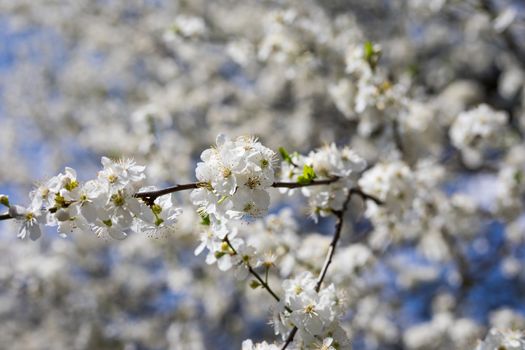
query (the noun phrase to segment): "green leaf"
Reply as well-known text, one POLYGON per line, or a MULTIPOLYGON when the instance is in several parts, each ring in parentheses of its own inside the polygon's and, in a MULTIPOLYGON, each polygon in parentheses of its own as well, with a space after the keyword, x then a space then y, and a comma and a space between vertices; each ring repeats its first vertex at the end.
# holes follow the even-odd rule
POLYGON ((214 253, 215 258, 218 259, 219 259, 226 255, 226 253, 220 252, 218 252, 218 251, 214 253))
POLYGON ((364 59, 368 61, 373 57, 374 53, 373 43, 370 41, 368 41, 364 43, 364 59))
POLYGON ((261 286, 261 285, 258 281, 254 280, 250 281, 250 284, 249 284, 252 289, 255 289, 261 286))
POLYGON ((363 48, 364 52, 363 57, 368 63, 373 70, 375 69, 378 63, 380 57, 381 51, 376 48, 375 48, 373 43, 371 41, 367 41, 366 43, 365 41, 363 48))
POLYGON ((279 147, 278 151, 279 151, 280 154, 284 161, 289 162, 287 163, 292 164, 292 160, 288 152, 287 151, 284 147, 279 147))
POLYGON ((523 180, 524 175, 523 172, 518 170, 518 171, 515 172, 514 176, 514 180, 519 186, 523 180))
POLYGON ((200 211, 199 214, 201 218, 200 224, 206 226, 210 226, 211 222, 210 223, 210 218, 209 214, 204 211, 200 211))
POLYGON ((306 165, 304 165, 303 169, 303 173, 302 175, 298 177, 297 182, 302 185, 306 185, 311 183, 316 177, 315 171, 314 171, 313 167, 306 165))

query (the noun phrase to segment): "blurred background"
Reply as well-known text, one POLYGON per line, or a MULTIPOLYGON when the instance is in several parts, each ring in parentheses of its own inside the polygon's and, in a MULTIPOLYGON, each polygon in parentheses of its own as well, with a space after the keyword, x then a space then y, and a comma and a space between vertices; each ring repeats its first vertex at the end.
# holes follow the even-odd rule
MULTIPOLYGON (((132 157, 140 164, 146 164, 149 182, 158 186, 194 181, 194 169, 202 150, 214 143, 217 133, 257 135, 266 146, 305 153, 326 144, 351 145, 372 164, 399 156, 399 148, 384 121, 396 114, 401 127, 406 162, 415 167, 420 160, 430 158, 444 167, 447 176, 435 186, 446 195, 461 193, 470 196, 478 208, 490 210, 498 170, 463 163, 445 135, 452 120, 462 111, 484 102, 509 114, 510 146, 515 154, 524 154, 522 138, 525 127, 523 76, 525 65, 525 5, 522 1, 476 0, 275 0, 184 0, 0 0, 0 193, 9 194, 11 202, 24 204, 33 185, 73 166, 84 181, 95 176, 102 156, 132 157), (380 71, 387 79, 396 84, 396 93, 414 102, 408 112, 376 106, 356 114, 345 91, 349 48, 362 46, 367 40, 381 45, 380 71)), ((204 257, 192 254, 198 243, 198 219, 188 201, 188 192, 178 198, 186 210, 173 236, 157 240, 135 234, 122 242, 105 241, 84 234, 61 239, 52 229, 38 242, 16 240, 17 228, 13 222, 0 223, 0 345, 2 349, 239 349, 243 338, 274 340, 272 327, 268 325, 273 301, 260 290, 251 291, 246 283, 205 264, 204 257)), ((492 326, 525 328, 525 219, 521 206, 506 217, 467 216, 463 224, 476 232, 458 236, 470 276, 460 284, 453 252, 413 236, 375 246, 378 263, 357 277, 347 270, 334 277, 352 297, 345 324, 351 329, 355 349, 468 349, 492 326)), ((323 219, 317 226, 301 212, 302 199, 274 194, 272 212, 278 218, 284 207, 291 207, 298 226, 288 228, 298 240, 298 251, 308 251, 328 240, 333 222, 323 219)), ((354 202, 348 242, 368 239, 374 233, 369 221, 357 219, 364 208, 354 202)), ((487 155, 485 165, 506 162, 506 148, 487 155)), ((269 226, 268 221, 250 225, 269 226)))

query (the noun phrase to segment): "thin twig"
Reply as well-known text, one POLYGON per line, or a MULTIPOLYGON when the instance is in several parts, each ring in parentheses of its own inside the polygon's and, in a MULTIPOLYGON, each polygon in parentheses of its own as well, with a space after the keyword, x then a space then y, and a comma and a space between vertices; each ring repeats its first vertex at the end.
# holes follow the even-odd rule
POLYGON ((289 334, 286 340, 281 349, 282 350, 286 349, 288 346, 293 340, 298 330, 298 328, 296 327, 294 327, 289 334))
MULTIPOLYGON (((261 276, 257 273, 249 263, 246 263, 248 270, 269 293, 277 302, 281 301, 280 297, 275 293, 268 283, 263 280, 261 276)), ((224 242, 228 244, 229 247, 236 256, 238 253, 232 245, 227 236, 223 239, 224 242)), ((289 307, 285 307, 285 308, 288 312, 292 312, 292 311, 289 307)))
POLYGON ((378 198, 372 195, 366 193, 361 190, 363 189, 357 188, 353 188, 351 189, 350 190, 350 194, 354 194, 359 196, 366 200, 371 200, 377 204, 377 205, 381 205, 385 204, 378 198))
POLYGON ((331 242, 329 246, 328 252, 324 262, 323 267, 319 275, 315 288, 316 292, 319 292, 322 284, 332 260, 334 254, 336 249, 337 244, 340 238, 342 229, 344 213, 346 211, 351 194, 349 194, 343 206, 343 209, 339 211, 334 211, 336 218, 335 232, 331 242))
MULTIPOLYGON (((348 194, 346 199, 341 210, 334 210, 333 212, 336 217, 336 221, 334 233, 332 240, 329 246, 328 252, 325 259, 323 266, 316 282, 315 291, 319 292, 335 253, 337 245, 341 235, 344 218, 344 214, 346 211, 350 200, 352 195, 358 193, 350 191, 348 194)), ((295 325, 287 337, 281 349, 281 350, 285 350, 288 346, 293 340, 298 329, 295 325)))
POLYGON ((460 275, 462 280, 461 282, 459 300, 463 300, 467 294, 468 291, 472 286, 474 282, 471 275, 470 270, 468 259, 466 257, 463 253, 459 244, 457 240, 447 229, 442 229, 442 235, 445 241, 456 264, 457 269, 460 275))
POLYGON ((404 147, 400 130, 400 126, 398 121, 399 120, 395 119, 392 122, 392 129, 394 142, 397 148, 398 149, 402 156, 406 153, 404 147))
POLYGON ((134 197, 139 198, 143 200, 148 204, 153 204, 154 200, 161 196, 172 193, 191 189, 195 189, 203 186, 203 184, 199 182, 191 183, 179 185, 176 185, 162 189, 153 191, 137 192, 139 193, 134 194, 134 197))

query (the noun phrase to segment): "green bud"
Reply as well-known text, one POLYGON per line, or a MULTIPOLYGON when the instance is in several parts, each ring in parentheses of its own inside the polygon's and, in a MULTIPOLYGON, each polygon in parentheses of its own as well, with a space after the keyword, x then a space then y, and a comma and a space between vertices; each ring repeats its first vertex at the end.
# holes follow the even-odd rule
POLYGON ((376 67, 380 58, 381 54, 380 50, 376 47, 374 47, 374 44, 370 41, 366 41, 363 47, 364 50, 363 59, 368 62, 368 63, 374 71, 376 67))
POLYGON ((216 259, 219 259, 225 255, 226 255, 226 253, 220 252, 215 252, 214 256, 215 256, 216 259))
POLYGON ((211 222, 210 223, 210 218, 209 214, 202 210, 202 211, 199 212, 199 214, 201 218, 200 224, 206 226, 210 226, 211 222))
POLYGON ((287 151, 284 147, 279 147, 278 151, 279 151, 280 154, 284 161, 289 162, 287 163, 292 164, 292 160, 288 152, 287 151))
POLYGON ((0 204, 4 205, 4 206, 8 207, 10 206, 8 196, 6 195, 0 195, 0 204))
POLYGON ((252 289, 256 289, 262 285, 257 281, 255 280, 251 280, 249 285, 252 289))
POLYGON ((157 217, 155 221, 155 225, 158 226, 159 226, 165 221, 161 218, 157 217))
POLYGON ((152 212, 156 215, 158 215, 162 212, 162 208, 161 206, 157 204, 153 204, 151 207, 152 212))
POLYGON ((58 208, 64 207, 66 206, 66 202, 64 197, 57 193, 55 196, 55 206, 58 208))

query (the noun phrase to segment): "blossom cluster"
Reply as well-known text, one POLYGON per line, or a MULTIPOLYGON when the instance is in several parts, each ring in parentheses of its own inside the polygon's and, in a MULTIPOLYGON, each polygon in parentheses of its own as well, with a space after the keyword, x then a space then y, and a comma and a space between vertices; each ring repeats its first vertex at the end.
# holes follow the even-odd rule
POLYGON ((521 331, 505 330, 491 329, 489 333, 484 341, 479 343, 475 350, 491 350, 495 349, 508 350, 521 350, 525 348, 525 334, 521 331))
POLYGON ((200 188, 194 190, 191 194, 192 203, 199 207, 201 212, 209 216, 215 221, 222 219, 228 219, 248 217, 261 217, 268 211, 270 199, 267 189, 274 183, 274 164, 275 153, 252 137, 242 137, 232 140, 222 134, 217 137, 216 146, 203 151, 201 155, 202 162, 197 163, 196 175, 200 188))
POLYGON ((338 349, 350 349, 350 341, 345 331, 340 325, 340 318, 345 314, 345 301, 343 296, 337 292, 333 284, 318 290, 317 281, 309 271, 299 274, 296 278, 283 281, 284 297, 274 315, 273 323, 276 334, 281 334, 284 340, 291 325, 297 327, 303 347, 307 349, 315 348, 321 344, 338 349))
POLYGON ((149 205, 134 196, 139 190, 151 190, 155 187, 141 188, 143 181, 146 177, 144 173, 145 167, 136 164, 133 160, 126 159, 115 161, 103 156, 102 161, 103 168, 98 174, 96 179, 81 183, 77 178, 77 174, 74 169, 66 167, 65 171, 40 184, 30 195, 31 202, 27 208, 17 205, 10 205, 6 196, 2 196, 4 204, 9 207, 9 215, 21 223, 18 237, 23 238, 29 237, 34 241, 41 236, 43 225, 52 226, 58 226, 58 232, 64 236, 76 231, 93 232, 99 237, 119 239, 123 239, 131 232, 143 232, 150 236, 164 235, 176 221, 182 210, 174 206, 171 196, 160 197, 149 205))
POLYGON ((506 113, 493 110, 491 107, 485 104, 482 104, 471 110, 459 114, 453 123, 449 132, 452 144, 460 150, 465 161, 468 165, 475 166, 480 165, 484 151, 488 149, 494 149, 502 145, 502 134, 504 133, 508 117, 506 113))
MULTIPOLYGON (((286 154, 285 159, 281 165, 281 180, 303 183, 307 185, 313 181, 325 180, 332 181, 328 185, 306 186, 301 189, 302 194, 309 199, 310 214, 316 219, 318 215, 325 216, 329 215, 335 210, 341 210, 350 190, 356 186, 361 173, 366 167, 366 161, 349 147, 338 148, 334 143, 310 152, 306 157, 297 153, 290 155, 286 154)), ((282 192, 288 192, 292 195, 295 190, 282 189, 282 192)))
MULTIPOLYGON (((195 158, 212 137, 227 130, 235 134, 255 132, 271 146, 310 151, 320 144, 348 144, 371 165, 367 172, 357 159, 350 175, 345 174, 343 150, 332 145, 304 154, 285 157, 278 180, 293 184, 282 192, 303 192, 315 218, 348 209, 342 234, 323 286, 333 282, 349 296, 341 327, 351 331, 356 347, 367 349, 402 348, 413 350, 444 349, 471 349, 487 327, 525 329, 520 309, 493 321, 494 308, 517 307, 525 276, 521 271, 525 238, 523 211, 525 148, 523 29, 519 24, 521 8, 517 2, 490 0, 462 2, 441 0, 371 1, 281 1, 235 0, 226 2, 112 1, 39 2, 21 0, 0 2, 4 15, 1 23, 10 44, 0 50, 7 52, 6 69, 0 70, 2 96, 0 158, 0 178, 9 184, 26 186, 34 180, 35 170, 54 171, 82 146, 82 154, 131 155, 148 168, 136 174, 151 183, 166 183, 193 177, 195 158), (380 200, 352 201, 344 205, 349 193, 363 192, 380 200), (360 275, 375 260, 380 262, 371 275, 360 275), (26 149, 41 148, 38 159, 26 155, 26 149), (505 286, 505 293, 492 293, 494 285, 505 286), (38 60, 31 59, 34 47, 38 47, 38 60)), ((0 194, 0 203, 9 208, 0 217, 14 217, 21 224, 20 237, 38 238, 44 225, 56 225, 63 235, 79 230, 120 238, 134 231, 153 236, 172 234, 174 239, 160 243, 135 235, 115 246, 89 240, 91 235, 76 235, 75 240, 48 240, 43 244, 24 245, 19 241, 2 248, 0 309, 2 343, 32 349, 45 339, 56 348, 128 347, 190 349, 231 348, 232 340, 247 336, 240 324, 255 338, 252 317, 265 318, 274 302, 257 283, 250 283, 256 290, 241 297, 232 276, 246 278, 250 268, 267 274, 263 278, 292 311, 293 306, 279 279, 296 279, 303 270, 320 271, 331 242, 324 219, 318 227, 306 221, 294 221, 295 201, 275 194, 276 208, 289 208, 267 217, 269 177, 257 190, 246 188, 240 164, 231 177, 221 175, 222 163, 235 162, 228 145, 244 142, 221 137, 215 150, 203 158, 195 193, 199 214, 188 203, 183 218, 171 195, 140 199, 130 194, 157 190, 132 179, 123 189, 106 188, 107 179, 96 179, 82 185, 71 168, 60 175, 72 184, 55 186, 45 200, 44 187, 33 205, 20 208, 0 194), (139 305, 150 307, 174 292, 192 301, 176 303, 177 311, 168 318, 136 312, 139 305), (188 255, 200 233, 202 237, 196 252, 207 251, 206 263, 217 263, 219 269, 197 269, 188 255), (100 279, 100 260, 93 257, 110 250, 117 253, 100 279), (95 277, 78 282, 78 269, 87 265, 95 277), (179 220, 177 232, 171 232, 174 219, 179 220), (29 324, 33 331, 17 336, 29 324), (56 309, 57 299, 68 306, 56 309)), ((301 330, 290 347, 338 349, 334 334, 319 334, 308 344, 317 319, 294 318, 286 308, 280 313, 290 331, 293 323, 301 330)), ((481 349, 515 346, 498 335, 489 335, 481 349)), ((282 345, 246 341, 243 346, 250 349, 281 349, 282 345)), ((258 163, 244 158, 258 152, 245 152, 238 164, 258 163)), ((245 170, 258 176, 265 171, 245 170)))
MULTIPOLYGON (((379 163, 373 166, 371 169, 367 170, 359 180, 359 186, 367 193, 375 196, 384 203, 389 212, 399 217, 412 205, 415 194, 414 182, 415 180, 411 170, 407 165, 399 161, 400 162, 379 163)), ((372 203, 368 208, 369 211, 367 215, 371 217, 375 215, 375 211, 381 210, 377 204, 372 203)))
MULTIPOLYGON (((329 91, 330 95, 338 109, 349 119, 359 119, 359 132, 364 135, 369 135, 381 126, 384 122, 375 111, 379 110, 392 109, 398 112, 404 106, 406 99, 404 95, 406 88, 401 84, 394 84, 388 78, 386 73, 378 64, 381 54, 381 47, 369 41, 359 45, 355 44, 350 46, 347 50, 344 57, 346 65, 345 70, 347 75, 336 83, 331 84, 329 91)), ((396 118, 394 113, 389 113, 390 118, 396 118)))

